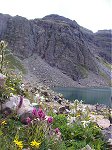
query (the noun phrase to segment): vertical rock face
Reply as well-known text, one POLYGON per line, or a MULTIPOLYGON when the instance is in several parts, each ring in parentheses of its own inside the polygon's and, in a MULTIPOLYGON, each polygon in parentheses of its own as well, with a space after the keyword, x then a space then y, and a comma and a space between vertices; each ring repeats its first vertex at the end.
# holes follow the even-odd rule
POLYGON ((33 30, 34 28, 36 32, 33 32, 37 34, 35 35, 34 33, 34 36, 36 47, 35 51, 48 63, 52 66, 56 66, 58 68, 62 70, 62 72, 72 77, 74 80, 79 78, 83 76, 81 68, 82 69, 86 67, 86 68, 96 72, 97 69, 96 68, 95 63, 89 49, 88 48, 84 43, 79 27, 75 23, 74 27, 71 26, 65 22, 57 21, 56 22, 48 19, 49 18, 45 19, 45 18, 42 20, 35 20, 32 22, 33 26, 33 30), (37 28, 41 27, 40 28, 40 29, 37 28))
POLYGON ((111 54, 111 52, 112 48, 111 50, 112 46, 112 30, 98 30, 100 31, 96 32, 94 36, 95 36, 95 43, 98 43, 98 47, 99 47, 103 50, 100 50, 99 55, 110 63, 112 63, 111 54))
POLYGON ((30 24, 30 23, 27 19, 17 16, 16 17, 10 18, 8 19, 7 24, 7 29, 5 30, 4 39, 8 40, 9 46, 16 54, 17 55, 21 57, 24 56, 22 57, 27 57, 31 55, 33 51, 34 47, 34 44, 32 30, 30 24))
POLYGON ((80 78, 84 78, 86 73, 90 71, 94 72, 94 73, 98 74, 98 68, 96 64, 94 59, 94 55, 91 51, 91 45, 93 46, 95 44, 94 41, 94 35, 92 32, 86 33, 85 32, 76 22, 61 16, 55 15, 50 15, 45 17, 41 19, 28 20, 25 18, 18 16, 13 17, 6 15, 4 15, 0 14, 0 39, 4 39, 9 43, 9 47, 15 54, 21 58, 27 58, 36 53, 45 61, 51 66, 59 69, 65 74, 69 76, 74 80, 79 80, 80 78))
POLYGON ((9 20, 10 16, 8 15, 4 15, 0 13, 0 40, 3 36, 5 31, 6 31, 7 27, 7 21, 9 20))

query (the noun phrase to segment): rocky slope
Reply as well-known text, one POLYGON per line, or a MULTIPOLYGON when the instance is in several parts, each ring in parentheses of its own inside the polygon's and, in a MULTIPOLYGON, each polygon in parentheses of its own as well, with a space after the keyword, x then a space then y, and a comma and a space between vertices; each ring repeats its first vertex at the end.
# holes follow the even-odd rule
MULTIPOLYGON (((6 40, 9 44, 9 48, 13 51, 14 54, 23 60, 29 72, 37 77, 40 82, 44 82, 49 85, 61 86, 65 86, 63 80, 66 81, 66 86, 80 86, 82 82, 82 79, 86 78, 89 79, 91 74, 94 74, 95 78, 94 79, 97 86, 98 81, 100 85, 108 85, 107 80, 109 82, 111 74, 110 73, 110 65, 111 59, 110 55, 111 51, 111 31, 100 31, 96 34, 78 25, 76 22, 61 16, 55 15, 50 15, 45 17, 41 19, 28 20, 25 18, 18 16, 13 17, 6 15, 0 14, 0 40, 2 39, 6 40), (104 79, 103 83, 100 82, 104 79), (103 42, 102 39, 102 34, 103 36, 103 42), (51 84, 51 80, 53 84, 51 84), (40 66, 39 61, 41 64, 40 66)), ((86 85, 83 83, 84 87, 86 85)))

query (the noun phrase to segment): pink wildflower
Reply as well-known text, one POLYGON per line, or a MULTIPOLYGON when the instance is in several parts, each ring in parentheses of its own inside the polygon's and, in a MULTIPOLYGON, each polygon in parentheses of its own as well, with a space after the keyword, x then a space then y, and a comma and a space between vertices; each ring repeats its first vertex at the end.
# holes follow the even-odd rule
POLYGON ((37 117, 41 120, 45 119, 45 114, 42 109, 38 109, 37 113, 37 117))
POLYGON ((48 117, 47 122, 49 124, 51 124, 53 121, 53 117, 49 116, 51 117, 48 117))
POLYGON ((60 132, 59 128, 56 128, 55 131, 56 135, 57 134, 60 132))
POLYGON ((28 117, 27 116, 26 121, 29 125, 31 123, 31 119, 32 118, 28 117))
POLYGON ((33 115, 36 116, 37 116, 37 109, 35 107, 32 112, 33 115))

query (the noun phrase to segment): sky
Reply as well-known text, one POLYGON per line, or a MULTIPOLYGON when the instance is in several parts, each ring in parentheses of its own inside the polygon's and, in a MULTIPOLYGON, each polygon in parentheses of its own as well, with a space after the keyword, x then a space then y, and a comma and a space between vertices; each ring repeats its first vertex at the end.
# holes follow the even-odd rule
POLYGON ((72 20, 74 20, 80 25, 95 32, 98 30, 107 29, 112 29, 112 0, 0 0, 0 13, 7 14, 9 14, 13 16, 17 15, 25 17, 29 19, 40 18, 41 18, 47 15, 53 14, 57 14, 63 16, 72 20))

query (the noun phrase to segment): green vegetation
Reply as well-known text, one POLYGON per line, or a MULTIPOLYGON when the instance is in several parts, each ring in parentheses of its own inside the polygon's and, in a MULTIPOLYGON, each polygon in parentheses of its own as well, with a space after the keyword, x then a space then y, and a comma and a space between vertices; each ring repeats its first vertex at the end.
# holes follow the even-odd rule
POLYGON ((102 58, 97 56, 97 58, 96 56, 97 60, 110 70, 112 69, 112 65, 107 62, 107 61, 102 58))
MULTIPOLYGON (((107 145, 101 133, 101 129, 90 119, 89 113, 90 113, 88 108, 82 108, 82 103, 78 101, 75 101, 72 107, 74 111, 74 113, 62 114, 57 114, 53 113, 53 109, 54 108, 50 109, 46 105, 45 106, 43 100, 41 105, 41 98, 40 100, 39 107, 38 109, 34 107, 30 115, 26 118, 22 119, 18 112, 22 105, 24 100, 23 95, 25 98, 26 94, 26 93, 25 89, 21 89, 22 81, 22 79, 20 75, 18 77, 12 69, 6 70, 8 69, 4 62, 4 54, 2 53, 2 58, 0 63, 1 70, 0 70, 2 74, 6 75, 6 80, 5 78, 3 84, 0 85, 0 99, 1 105, 12 95, 20 95, 20 99, 19 103, 13 111, 12 109, 10 113, 9 113, 5 111, 4 112, 1 106, 0 121, 0 149, 3 150, 21 150, 24 148, 31 150, 79 150, 83 148, 87 145, 96 150, 108 150, 107 145), (22 123, 24 119, 25 123, 22 123), (72 121, 73 117, 75 119, 72 121)), ((1 42, 0 44, 3 44, 1 48, 1 51, 3 51, 5 47, 6 47, 4 42, 1 42)))
POLYGON ((6 61, 10 62, 9 63, 10 68, 14 69, 18 69, 20 71, 24 74, 26 74, 26 70, 19 59, 17 57, 10 53, 11 54, 6 55, 6 61))
MULTIPOLYGON (((104 66, 110 70, 110 74, 111 73, 112 65, 107 62, 107 61, 102 58, 98 56, 96 57, 99 62, 104 66)), ((109 86, 111 86, 111 81, 109 80, 111 80, 103 71, 99 70, 99 74, 106 80, 109 86)))

